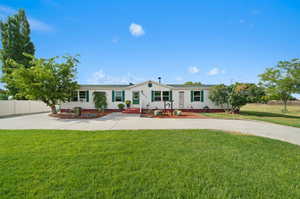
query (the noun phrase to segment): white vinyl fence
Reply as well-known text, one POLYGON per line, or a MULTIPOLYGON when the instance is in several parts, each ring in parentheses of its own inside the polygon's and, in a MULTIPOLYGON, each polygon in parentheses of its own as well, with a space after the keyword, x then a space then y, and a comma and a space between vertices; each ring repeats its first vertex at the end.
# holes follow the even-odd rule
POLYGON ((10 116, 24 114, 28 114, 45 112, 49 112, 50 110, 50 108, 44 103, 40 101, 22 100, 0 100, 0 117, 6 116, 10 116))

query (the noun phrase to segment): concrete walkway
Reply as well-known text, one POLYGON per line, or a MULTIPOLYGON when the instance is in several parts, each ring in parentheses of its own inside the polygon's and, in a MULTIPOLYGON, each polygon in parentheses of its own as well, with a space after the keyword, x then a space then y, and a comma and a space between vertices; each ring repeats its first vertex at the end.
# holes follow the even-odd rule
POLYGON ((136 115, 117 113, 113 113, 104 117, 95 119, 84 119, 80 120, 76 119, 61 119, 50 117, 46 114, 39 114, 6 118, 0 118, 0 129, 62 129, 85 130, 106 130, 129 129, 215 129, 229 131, 239 132, 281 140, 300 145, 300 128, 296 128, 258 121, 238 120, 210 119, 166 119, 142 118, 136 115))

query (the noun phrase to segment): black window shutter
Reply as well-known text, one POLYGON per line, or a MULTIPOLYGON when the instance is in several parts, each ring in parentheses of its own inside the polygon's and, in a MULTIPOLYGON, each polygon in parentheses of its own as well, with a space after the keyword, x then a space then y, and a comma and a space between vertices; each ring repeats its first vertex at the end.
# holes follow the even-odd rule
POLYGON ((112 102, 116 101, 115 100, 115 92, 116 91, 112 90, 112 102))
POLYGON ((122 102, 126 101, 125 100, 125 90, 123 90, 122 93, 122 102))
POLYGON ((89 102, 89 90, 87 90, 86 93, 86 101, 89 102))

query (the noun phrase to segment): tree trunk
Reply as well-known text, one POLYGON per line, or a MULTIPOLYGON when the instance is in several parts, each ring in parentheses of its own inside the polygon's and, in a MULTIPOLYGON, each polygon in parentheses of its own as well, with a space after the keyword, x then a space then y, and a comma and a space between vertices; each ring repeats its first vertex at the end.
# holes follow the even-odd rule
POLYGON ((52 114, 57 114, 56 106, 54 105, 49 106, 51 107, 51 110, 52 114))
POLYGON ((287 112, 287 100, 283 100, 284 107, 283 111, 286 112, 287 112))

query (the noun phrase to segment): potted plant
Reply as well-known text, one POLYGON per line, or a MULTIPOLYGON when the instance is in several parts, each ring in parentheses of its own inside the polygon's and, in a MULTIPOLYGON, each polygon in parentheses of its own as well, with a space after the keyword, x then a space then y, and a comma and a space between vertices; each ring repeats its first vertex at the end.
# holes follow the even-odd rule
POLYGON ((119 105, 118 103, 118 108, 121 110, 123 110, 125 106, 124 104, 120 103, 119 105))
POLYGON ((130 108, 131 102, 130 100, 126 100, 125 103, 127 108, 130 108))
POLYGON ((203 108, 204 112, 209 112, 209 107, 208 106, 204 106, 203 108))

